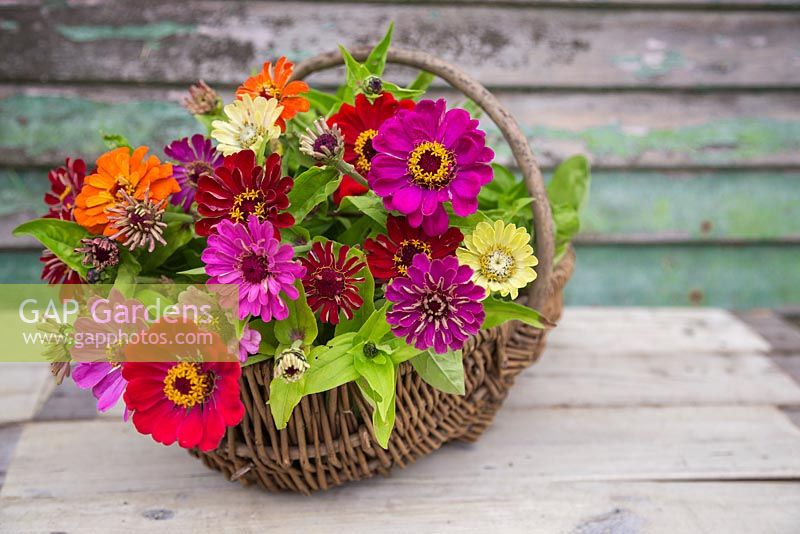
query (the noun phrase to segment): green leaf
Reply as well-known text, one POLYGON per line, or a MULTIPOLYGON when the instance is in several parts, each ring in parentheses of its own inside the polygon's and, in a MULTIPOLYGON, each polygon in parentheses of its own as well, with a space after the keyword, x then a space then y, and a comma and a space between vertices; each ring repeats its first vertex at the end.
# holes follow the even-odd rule
POLYGON ((34 237, 70 268, 76 271, 85 279, 88 269, 82 262, 82 255, 74 251, 79 247, 81 239, 91 237, 88 231, 74 222, 57 219, 39 218, 25 223, 14 229, 12 233, 16 237, 27 235, 34 237))
POLYGON ((206 273, 204 265, 203 267, 199 267, 183 271, 178 272, 175 274, 184 275, 205 275, 206 273))
POLYGON ((468 112, 471 118, 476 119, 480 118, 482 116, 483 112, 482 108, 478 104, 472 100, 468 98, 460 107, 468 112))
POLYGON ((481 329, 488 329, 502 324, 511 320, 518 320, 532 326, 542 329, 546 329, 555 326, 552 322, 543 316, 537 311, 512 301, 501 300, 491 296, 482 301, 485 313, 485 319, 481 329))
POLYGON ((386 334, 390 333, 390 326, 386 320, 386 314, 390 306, 390 302, 386 302, 380 309, 374 311, 358 330, 358 334, 361 339, 375 343, 379 343, 386 334))
POLYGON ((429 72, 425 71, 420 71, 416 78, 405 88, 407 89, 417 91, 426 91, 435 78, 435 75, 429 72))
POLYGON ((295 382, 287 382, 274 376, 270 384, 270 394, 268 404, 278 430, 285 428, 291 416, 294 409, 301 400, 304 394, 305 382, 305 376, 295 382))
POLYGON ((360 217, 353 221, 343 218, 339 218, 340 221, 347 229, 338 236, 339 242, 352 246, 362 244, 367 237, 382 230, 378 223, 367 217, 360 217))
POLYGON ((103 142, 108 149, 108 150, 112 150, 124 147, 124 148, 133 149, 130 143, 126 137, 120 134, 117 134, 102 132, 102 138, 103 142))
POLYGON ((397 99, 414 99, 422 95, 426 92, 421 89, 414 89, 402 88, 392 83, 384 81, 383 86, 384 91, 392 94, 397 99))
POLYGON ((465 394, 464 371, 461 350, 448 352, 443 354, 435 354, 429 350, 414 357, 410 361, 418 374, 430 385, 446 393, 461 395, 465 394))
POLYGON ((295 285, 300 293, 296 300, 291 300, 283 294, 283 299, 289 309, 289 314, 286 319, 274 322, 274 336, 281 345, 291 346, 294 341, 301 340, 305 346, 310 346, 316 338, 318 334, 318 329, 316 319, 313 312, 307 303, 306 298, 305 291, 300 280, 296 280, 295 285))
POLYGON ((352 341, 354 337, 351 333, 333 339, 327 346, 316 346, 309 355, 309 362, 310 366, 305 376, 306 384, 306 395, 330 390, 357 379, 359 375, 354 366, 354 355, 352 341), (346 336, 350 337, 350 341, 336 340, 346 336))
POLYGON ((272 354, 259 353, 254 355, 250 355, 247 360, 243 363, 241 365, 243 368, 265 361, 274 357, 272 354))
MULTIPOLYGON (((454 215, 450 215, 450 225, 459 228, 465 235, 473 232, 476 226, 481 222, 486 222, 493 225, 493 220, 480 210, 479 210, 474 213, 466 217, 462 217, 454 215)), ((452 208, 448 206, 446 209, 451 214, 452 208)))
POLYGON ((131 298, 135 292, 136 284, 136 278, 141 271, 141 266, 134 256, 127 250, 120 250, 120 262, 117 269, 116 278, 114 282, 113 287, 121 292, 127 298, 131 298))
MULTIPOLYGON (((335 335, 339 335, 347 332, 357 332, 374 311, 374 292, 375 286, 373 277, 367 263, 363 252, 351 247, 348 253, 348 257, 355 256, 359 258, 363 265, 361 269, 354 277, 365 279, 355 284, 364 303, 359 309, 355 311, 352 319, 347 319, 340 321, 335 330, 335 335)), ((334 250, 338 252, 338 244, 334 244, 334 250)))
POLYGON ((555 249, 555 262, 558 262, 566 251, 569 244, 575 235, 577 235, 580 229, 580 219, 577 211, 571 206, 564 204, 559 204, 551 206, 556 238, 555 249))
POLYGON ((395 391, 393 390, 391 394, 391 399, 388 400, 388 408, 384 418, 377 407, 376 394, 364 379, 360 379, 356 382, 363 396, 373 409, 372 416, 373 429, 376 439, 382 448, 386 449, 394 426, 396 414, 396 406, 395 391))
POLYGON ((192 225, 184 222, 174 221, 168 224, 164 231, 164 238, 167 244, 163 245, 158 244, 152 253, 144 253, 140 256, 143 272, 149 272, 161 266, 173 254, 192 240, 193 236, 192 225))
POLYGON ((329 196, 335 191, 342 177, 336 169, 328 167, 312 167, 295 178, 294 188, 288 194, 290 202, 289 212, 294 216, 296 223, 301 223, 309 213, 318 205, 326 201, 329 196))
POLYGON ((570 206, 575 210, 579 212, 589 193, 590 177, 588 160, 582 155, 571 157, 559 165, 555 170, 552 178, 547 188, 548 197, 552 206, 561 204, 570 206))
POLYGON ((347 49, 340 45, 339 48, 344 60, 347 72, 346 77, 346 88, 341 95, 337 95, 343 100, 349 102, 359 89, 362 83, 370 74, 369 70, 363 65, 356 61, 347 50, 347 49))
POLYGON ((311 108, 321 115, 328 116, 341 105, 342 101, 335 95, 316 90, 317 89, 311 89, 302 95, 310 101, 311 108))
POLYGON ((343 198, 339 210, 344 211, 350 208, 362 213, 377 223, 381 229, 386 229, 387 215, 386 210, 383 205, 383 201, 374 192, 370 191, 365 194, 360 196, 348 196, 343 198))
POLYGON ((375 400, 382 419, 386 417, 392 400, 396 384, 395 367, 391 359, 382 353, 373 358, 369 358, 364 355, 362 350, 353 349, 354 353, 353 358, 355 369, 359 375, 365 379, 376 396, 375 400))
POLYGON ((378 76, 382 75, 385 67, 387 55, 390 46, 394 27, 394 23, 390 22, 389 26, 386 33, 380 42, 372 49, 365 62, 365 66, 371 74, 378 76))
POLYGON ((401 363, 409 360, 425 352, 418 349, 412 345, 407 344, 404 339, 396 337, 385 343, 389 348, 390 357, 395 365, 399 365, 401 363))

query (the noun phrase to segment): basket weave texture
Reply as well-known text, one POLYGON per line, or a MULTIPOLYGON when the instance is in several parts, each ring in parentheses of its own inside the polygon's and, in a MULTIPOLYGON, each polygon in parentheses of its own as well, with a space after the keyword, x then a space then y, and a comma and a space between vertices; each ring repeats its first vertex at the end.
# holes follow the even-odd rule
MULTIPOLYGON (((208 453, 193 451, 208 467, 221 471, 228 479, 257 485, 269 491, 292 491, 306 494, 379 474, 388 475, 394 466, 403 467, 450 441, 474 441, 488 428, 519 373, 538 359, 545 346, 546 332, 517 322, 511 322, 479 333, 467 341, 463 349, 465 376, 465 396, 444 393, 427 384, 407 362, 399 365, 396 395, 396 422, 387 449, 382 449, 374 438, 370 407, 353 382, 326 392, 305 396, 294 411, 286 428, 277 430, 268 405, 273 362, 266 361, 243 368, 241 393, 246 412, 241 423, 228 429, 226 437, 216 450, 208 453)), ((452 65, 424 52, 393 49, 388 54, 387 62, 415 67, 435 74, 475 102, 498 127, 509 145, 531 195, 536 253, 539 260, 536 280, 520 301, 529 304, 554 322, 562 312, 562 291, 574 268, 574 253, 570 249, 554 268, 554 244, 552 218, 542 176, 526 138, 511 115, 487 89, 452 65)), ((295 70, 295 78, 302 78, 314 72, 341 65, 341 55, 336 51, 314 57, 299 64, 295 70)), ((370 52, 367 47, 350 51, 357 60, 364 60, 370 52)))

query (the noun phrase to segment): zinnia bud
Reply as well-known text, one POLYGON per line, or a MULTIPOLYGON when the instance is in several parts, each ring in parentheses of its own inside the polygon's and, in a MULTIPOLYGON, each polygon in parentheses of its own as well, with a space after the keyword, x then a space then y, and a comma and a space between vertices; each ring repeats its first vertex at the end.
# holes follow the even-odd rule
POLYGON ((189 96, 184 101, 184 107, 191 113, 195 115, 205 115, 210 114, 221 107, 222 101, 218 94, 201 79, 195 84, 189 87, 189 96))
POLYGON ((298 347, 292 347, 283 351, 278 357, 275 364, 275 376, 286 382, 296 382, 303 376, 309 367, 309 364, 302 349, 298 347))
POLYGON ((301 136, 300 141, 300 151, 320 162, 327 164, 333 164, 342 159, 344 152, 344 142, 343 137, 338 125, 328 126, 322 117, 313 122, 314 129, 310 128, 305 129, 307 133, 301 136))
POLYGON ((376 96, 382 94, 383 90, 383 83, 380 77, 374 76, 370 76, 363 82, 363 87, 365 94, 372 96, 376 96))

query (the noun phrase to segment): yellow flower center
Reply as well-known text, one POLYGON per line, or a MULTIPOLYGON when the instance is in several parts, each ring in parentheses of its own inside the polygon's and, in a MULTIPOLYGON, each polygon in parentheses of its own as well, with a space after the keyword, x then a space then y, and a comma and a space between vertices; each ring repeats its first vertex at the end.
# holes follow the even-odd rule
POLYGON ((123 352, 124 344, 123 340, 119 340, 116 344, 107 344, 104 351, 106 358, 107 362, 113 366, 117 367, 121 365, 123 358, 123 352))
POLYGON ((501 283, 506 281, 513 276, 516 268, 516 262, 510 249, 502 246, 496 246, 481 255, 479 259, 480 265, 480 271, 482 275, 492 282, 497 282, 501 283))
POLYGON ((417 239, 409 239, 402 241, 393 258, 394 265, 398 272, 403 276, 407 275, 408 266, 412 263, 413 259, 416 254, 423 253, 430 258, 432 250, 429 244, 417 239))
POLYGON ((248 188, 244 192, 237 194, 234 198, 233 205, 229 211, 228 217, 234 222, 241 222, 246 220, 247 216, 251 214, 258 216, 259 220, 263 220, 266 214, 266 208, 262 191, 248 188))
POLYGON ((185 362, 181 362, 170 369, 164 379, 164 386, 163 390, 166 397, 176 405, 188 409, 206 401, 211 391, 212 381, 207 373, 201 373, 200 364, 185 362))
POLYGON ((414 183, 425 188, 438 190, 448 185, 453 178, 456 164, 454 154, 445 148, 442 144, 432 141, 421 142, 410 154, 407 163, 408 169, 414 183))
POLYGON ((363 174, 368 173, 371 169, 371 158, 375 155, 375 151, 372 145, 372 141, 378 132, 373 129, 368 129, 360 133, 354 143, 354 150, 358 156, 358 157, 355 163, 358 171, 363 174))
POLYGON ((280 100, 282 93, 279 87, 275 83, 270 80, 267 80, 262 82, 259 88, 259 95, 267 99, 274 98, 280 100))
POLYGON ((136 189, 136 185, 131 182, 130 177, 123 174, 118 174, 116 177, 116 181, 119 186, 116 193, 117 200, 121 198, 120 190, 123 190, 129 195, 133 196, 136 189))

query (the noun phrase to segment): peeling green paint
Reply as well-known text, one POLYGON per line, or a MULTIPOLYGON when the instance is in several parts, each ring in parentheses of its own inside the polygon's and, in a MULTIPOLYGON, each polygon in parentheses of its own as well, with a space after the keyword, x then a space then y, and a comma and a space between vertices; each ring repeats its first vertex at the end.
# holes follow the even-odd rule
POLYGON ((59 162, 66 153, 86 157, 93 161, 105 148, 99 132, 112 132, 124 135, 135 144, 147 144, 160 153, 163 146, 172 140, 199 131, 199 125, 181 106, 173 102, 155 101, 140 101, 121 103, 106 103, 77 98, 53 97, 34 97, 17 95, 0 100, 0 148, 21 151, 29 158, 50 154, 59 154, 52 159, 59 162))
POLYGON ((642 306, 679 306, 700 305, 739 308, 794 306, 800 301, 800 246, 689 246, 578 246, 576 269, 564 292, 567 305, 642 306))
POLYGON ((96 26, 85 25, 79 26, 56 25, 56 30, 64 37, 75 42, 87 42, 108 39, 141 40, 150 43, 155 43, 167 37, 191 33, 196 30, 196 25, 190 24, 181 24, 169 21, 146 24, 115 26, 100 25, 96 26))
POLYGON ((40 276, 42 265, 39 261, 41 251, 0 251, 0 283, 35 283, 40 282, 40 276))

